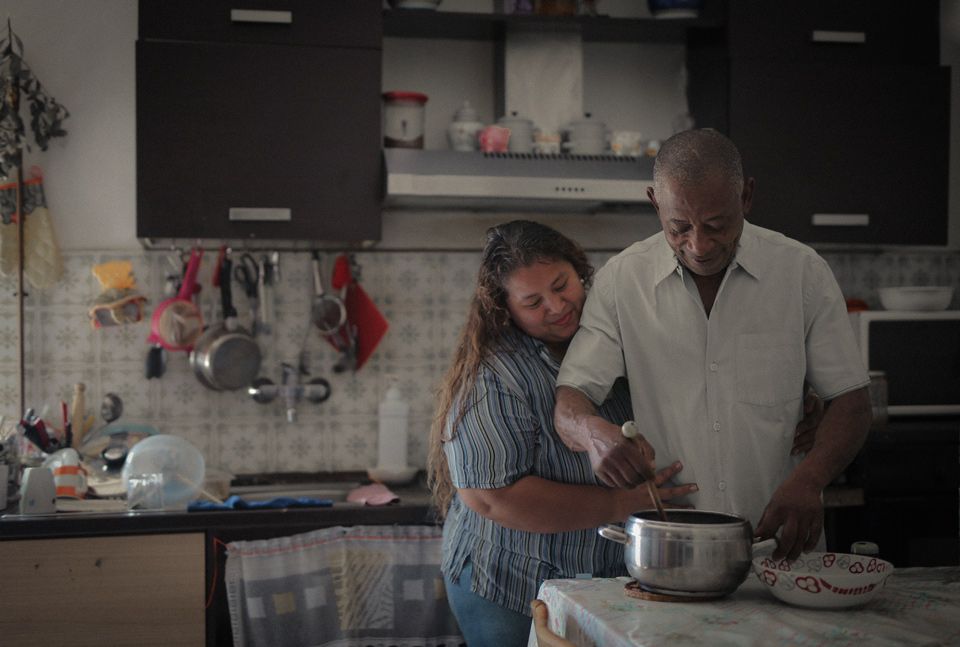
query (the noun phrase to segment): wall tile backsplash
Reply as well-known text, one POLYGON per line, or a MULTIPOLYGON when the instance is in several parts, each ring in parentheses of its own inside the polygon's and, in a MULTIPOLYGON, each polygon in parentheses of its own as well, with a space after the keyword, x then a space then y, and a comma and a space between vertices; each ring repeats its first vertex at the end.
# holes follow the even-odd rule
MULTIPOLYGON (((170 253, 136 250, 126 253, 64 252, 66 273, 58 284, 45 292, 29 289, 25 309, 26 403, 59 424, 59 400, 71 401, 74 382, 86 383, 88 411, 99 416, 93 430, 100 427, 99 406, 103 394, 115 392, 124 400, 123 421, 151 424, 163 432, 180 434, 200 448, 209 463, 238 474, 260 472, 362 470, 377 463, 377 406, 391 380, 396 379, 411 407, 408 454, 411 465, 423 466, 435 388, 445 369, 465 315, 479 260, 479 252, 370 252, 357 254, 362 284, 389 322, 390 329, 367 364, 356 373, 332 371, 338 355, 310 324, 309 316, 313 287, 308 253, 281 253, 281 274, 275 293, 275 318, 272 335, 261 338, 265 354, 261 374, 280 384, 282 361, 295 365, 305 338, 310 376, 328 379, 333 393, 324 404, 298 403, 297 422, 287 423, 282 398, 265 405, 257 404, 244 391, 216 392, 204 388, 195 378, 185 353, 169 353, 166 372, 161 379, 147 380, 144 375, 150 312, 163 299, 164 277, 178 266, 170 253), (93 330, 86 311, 101 288, 90 270, 94 264, 116 259, 131 259, 139 288, 149 297, 146 320, 138 324, 93 330)), ((960 251, 823 252, 847 297, 859 297, 878 308, 877 287, 927 284, 960 286, 960 251)), ((0 288, 0 411, 10 420, 19 417, 16 277, 1 277, 0 288)), ((216 254, 208 251, 201 275, 201 302, 206 320, 219 320, 219 298, 209 279, 216 254)), ((242 322, 249 327, 249 312, 242 289, 235 285, 234 294, 242 322)), ((612 254, 592 253, 591 260, 600 266, 612 254)), ((960 289, 956 290, 951 308, 960 308, 960 289)), ((325 267, 331 268, 334 254, 325 254, 325 267)))

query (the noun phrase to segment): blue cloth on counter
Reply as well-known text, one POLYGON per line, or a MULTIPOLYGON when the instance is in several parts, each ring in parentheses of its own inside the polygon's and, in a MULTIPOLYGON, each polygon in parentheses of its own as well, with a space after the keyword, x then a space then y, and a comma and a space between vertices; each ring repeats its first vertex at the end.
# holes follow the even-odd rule
POLYGON ((222 504, 211 501, 201 500, 191 502, 188 506, 188 511, 236 510, 255 509, 277 509, 299 507, 331 507, 334 502, 330 499, 321 499, 305 497, 279 497, 272 499, 260 501, 247 501, 237 494, 227 498, 222 504))

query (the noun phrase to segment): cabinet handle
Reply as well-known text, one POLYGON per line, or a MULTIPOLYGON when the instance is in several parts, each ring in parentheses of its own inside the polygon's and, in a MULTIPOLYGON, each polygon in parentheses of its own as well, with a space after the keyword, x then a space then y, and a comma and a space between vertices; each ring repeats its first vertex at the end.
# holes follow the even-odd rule
POLYGON ((231 21, 236 22, 261 23, 292 24, 292 12, 279 10, 261 10, 231 9, 231 21))
POLYGON ((810 33, 812 42, 825 43, 850 44, 863 44, 866 40, 866 33, 861 31, 844 31, 822 30, 814 30, 810 33))
POLYGON ((292 219, 291 214, 291 209, 287 208, 229 208, 229 221, 289 221, 292 219))
POLYGON ((868 226, 870 219, 869 214, 854 214, 832 213, 817 213, 812 215, 812 226, 840 227, 851 226, 868 226))

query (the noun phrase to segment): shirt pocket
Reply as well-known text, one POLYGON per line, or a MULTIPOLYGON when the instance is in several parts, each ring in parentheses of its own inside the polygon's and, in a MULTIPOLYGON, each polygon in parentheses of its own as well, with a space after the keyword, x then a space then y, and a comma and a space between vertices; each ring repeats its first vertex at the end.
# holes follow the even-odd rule
POLYGON ((763 406, 772 406, 800 399, 803 394, 802 346, 796 335, 785 333, 752 333, 738 335, 736 346, 736 361, 737 397, 738 401, 749 404, 763 406))

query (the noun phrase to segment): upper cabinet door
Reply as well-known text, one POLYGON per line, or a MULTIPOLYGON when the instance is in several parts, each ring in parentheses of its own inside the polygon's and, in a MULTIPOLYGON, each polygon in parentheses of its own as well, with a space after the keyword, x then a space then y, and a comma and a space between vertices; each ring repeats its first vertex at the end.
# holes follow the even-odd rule
POLYGON ((816 61, 936 65, 939 61, 939 0, 915 0, 908 2, 888 0, 778 0, 774 3, 764 0, 732 0, 729 4, 729 56, 736 58, 758 58, 793 62, 816 61))
MULTIPOLYGON (((191 40, 141 38, 137 44, 137 236, 147 238, 298 239, 354 242, 379 239, 382 186, 380 131, 381 58, 379 25, 380 9, 378 2, 349 0, 372 10, 368 29, 376 35, 377 48, 302 44, 310 30, 293 17, 299 31, 285 31, 285 8, 279 14, 267 13, 263 3, 242 2, 244 9, 232 43, 222 32, 230 33, 231 23, 203 23, 206 31, 189 22, 191 40)), ((224 2, 186 3, 195 8, 217 6, 221 15, 231 15, 224 2)), ((344 2, 327 0, 305 3, 313 7, 343 7, 344 2)), ((317 24, 316 35, 330 30, 329 24, 317 24)), ((161 32, 154 25, 149 32, 177 36, 176 31, 161 32)), ((166 1, 160 4, 167 8, 186 4, 166 1)), ((331 20, 344 18, 334 11, 331 20)))
POLYGON ((949 69, 936 67, 827 64, 788 64, 777 62, 737 61, 731 62, 730 135, 742 151, 745 172, 758 180, 750 220, 806 242, 924 245, 943 245, 947 238, 947 177, 948 151, 944 139, 949 127, 949 69))

